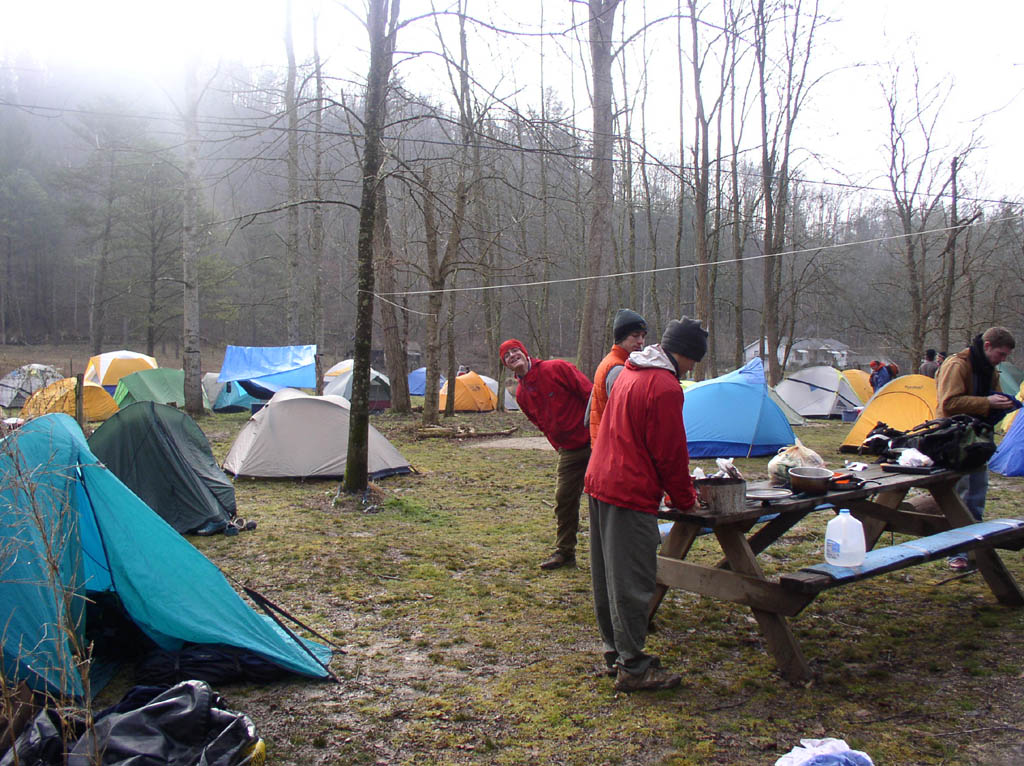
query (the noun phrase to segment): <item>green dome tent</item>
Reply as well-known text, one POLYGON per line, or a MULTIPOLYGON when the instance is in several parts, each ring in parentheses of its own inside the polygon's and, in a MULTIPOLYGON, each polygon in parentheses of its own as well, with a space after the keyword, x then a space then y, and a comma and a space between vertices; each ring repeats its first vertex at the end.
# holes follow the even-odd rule
POLYGON ((219 467, 204 433, 187 414, 167 405, 147 400, 126 406, 97 429, 88 440, 89 447, 102 463, 165 521, 181 533, 213 534, 224 530, 237 512, 233 484, 219 467))
MULTIPOLYGON (((164 368, 156 368, 135 372, 123 377, 119 380, 113 396, 114 400, 121 409, 137 402, 150 401, 172 405, 183 409, 185 405, 184 386, 184 371, 180 369, 164 368)), ((204 409, 209 410, 210 406, 204 389, 203 394, 204 409)))

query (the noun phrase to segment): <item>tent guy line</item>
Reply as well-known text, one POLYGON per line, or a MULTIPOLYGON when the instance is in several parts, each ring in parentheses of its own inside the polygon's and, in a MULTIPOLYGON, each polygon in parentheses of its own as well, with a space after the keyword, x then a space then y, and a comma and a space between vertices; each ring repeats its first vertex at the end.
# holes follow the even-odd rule
MULTIPOLYGON (((482 291, 529 287, 607 279, 693 269, 709 264, 694 264, 671 266, 598 275, 508 284, 445 288, 440 290, 421 290, 378 293, 359 288, 357 292, 370 292, 374 297, 386 300, 385 296, 407 296, 482 291)), ((974 227, 982 222, 981 221, 961 226, 948 226, 905 234, 899 234, 856 241, 801 249, 772 254, 763 254, 715 261, 714 265, 718 266, 741 262, 746 263, 771 258, 821 252, 867 244, 872 244, 951 231, 956 229, 974 227)), ((1019 214, 985 221, 988 225, 1024 219, 1024 215, 1019 214)), ((410 310, 388 301, 387 302, 405 310, 410 310)))

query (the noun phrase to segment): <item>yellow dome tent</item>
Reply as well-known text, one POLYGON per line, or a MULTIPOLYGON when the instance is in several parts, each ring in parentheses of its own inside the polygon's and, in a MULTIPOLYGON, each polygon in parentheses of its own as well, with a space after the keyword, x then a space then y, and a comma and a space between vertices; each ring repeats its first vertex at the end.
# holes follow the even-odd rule
POLYGON ((840 452, 855 452, 878 422, 882 422, 896 429, 907 430, 935 417, 937 406, 937 392, 935 379, 916 373, 895 378, 876 392, 867 404, 840 447, 840 452))
POLYGON ((854 391, 861 400, 862 403, 867 403, 873 395, 873 391, 870 382, 870 377, 868 373, 862 370, 853 368, 841 371, 843 375, 847 379, 854 391))
POLYGON ((143 354, 126 350, 120 350, 100 354, 90 358, 85 371, 84 377, 85 381, 95 383, 107 388, 112 395, 120 379, 129 374, 142 370, 158 368, 158 364, 154 358, 143 354))
MULTIPOLYGON (((76 378, 63 378, 38 391, 30 397, 21 410, 20 416, 27 419, 55 412, 64 413, 74 417, 76 413, 76 403, 75 394, 76 378)), ((94 422, 106 420, 119 410, 113 398, 103 387, 96 383, 85 382, 83 389, 83 412, 86 420, 94 422)))
MULTIPOLYGON (((476 372, 468 372, 455 378, 455 411, 483 412, 496 410, 497 397, 476 372)), ((446 409, 450 380, 442 387, 439 397, 439 410, 442 411, 446 409)))

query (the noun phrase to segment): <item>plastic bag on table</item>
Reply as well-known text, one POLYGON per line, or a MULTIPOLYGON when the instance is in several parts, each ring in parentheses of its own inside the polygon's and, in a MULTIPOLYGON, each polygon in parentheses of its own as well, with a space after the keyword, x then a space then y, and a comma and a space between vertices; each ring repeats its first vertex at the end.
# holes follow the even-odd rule
POLYGON ((768 462, 768 472, 771 483, 779 486, 788 484, 788 477, 789 469, 793 467, 809 466, 825 468, 825 462, 815 451, 803 445, 798 437, 794 445, 780 449, 777 455, 768 462))

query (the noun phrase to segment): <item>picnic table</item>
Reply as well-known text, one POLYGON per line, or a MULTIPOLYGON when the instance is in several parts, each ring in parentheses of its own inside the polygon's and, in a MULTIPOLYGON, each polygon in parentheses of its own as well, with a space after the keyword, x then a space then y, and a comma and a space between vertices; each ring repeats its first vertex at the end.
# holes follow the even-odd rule
MULTIPOLYGON (((652 620, 669 587, 749 606, 784 678, 798 683, 812 679, 811 671, 787 620, 799 614, 822 591, 965 551, 972 551, 978 569, 1000 604, 1024 606, 1024 594, 997 554, 996 548, 1019 549, 1024 545, 1024 519, 999 519, 976 522, 954 489, 962 473, 945 470, 916 474, 888 472, 875 465, 856 475, 867 482, 862 486, 830 491, 824 495, 798 495, 774 501, 748 500, 743 506, 727 509, 697 506, 688 511, 664 510, 659 515, 674 522, 658 556, 657 587, 648 612, 652 620), (756 557, 810 514, 817 512, 835 512, 846 507, 864 526, 868 554, 860 567, 836 567, 823 562, 772 578, 765 575, 756 557), (713 566, 685 560, 697 536, 710 531, 724 556, 713 566), (905 500, 910 489, 925 489, 936 502, 931 512, 905 500), (897 545, 875 547, 886 530, 914 537, 897 545)), ((767 482, 748 484, 748 489, 768 487, 767 482)))

